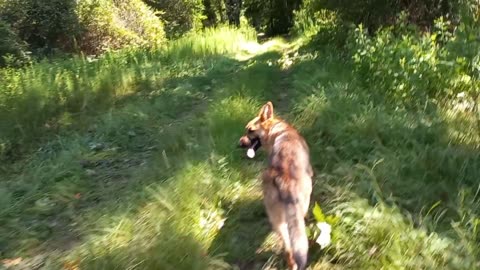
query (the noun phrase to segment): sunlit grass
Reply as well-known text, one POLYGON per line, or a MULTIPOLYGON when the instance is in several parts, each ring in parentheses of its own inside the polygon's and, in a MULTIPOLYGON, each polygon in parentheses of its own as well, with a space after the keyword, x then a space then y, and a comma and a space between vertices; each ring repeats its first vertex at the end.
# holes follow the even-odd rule
POLYGON ((19 69, 0 69, 0 89, 0 148, 2 156, 7 152, 16 152, 23 149, 19 144, 29 144, 36 141, 45 134, 58 132, 62 128, 63 120, 69 116, 109 109, 126 97, 142 92, 162 91, 162 83, 166 80, 170 80, 184 76, 195 76, 213 62, 207 58, 238 52, 244 42, 255 40, 255 32, 247 27, 239 31, 228 27, 216 29, 207 29, 202 33, 192 34, 170 43, 166 47, 153 51, 125 51, 103 55, 98 59, 91 59, 87 57, 75 57, 75 59, 46 61, 19 69))
POLYGON ((182 59, 189 60, 193 57, 203 57, 211 55, 223 55, 237 52, 245 46, 245 44, 251 44, 256 41, 256 33, 254 29, 248 28, 246 27, 240 30, 225 26, 218 28, 204 30, 201 35, 194 33, 185 36, 168 44, 166 48, 166 54, 176 60, 180 60, 182 59))

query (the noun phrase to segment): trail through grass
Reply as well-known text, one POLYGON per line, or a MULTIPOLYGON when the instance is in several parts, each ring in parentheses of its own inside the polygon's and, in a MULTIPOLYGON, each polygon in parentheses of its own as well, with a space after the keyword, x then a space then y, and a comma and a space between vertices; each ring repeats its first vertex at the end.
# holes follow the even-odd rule
MULTIPOLYGON (((478 146, 480 135, 474 132, 474 120, 467 114, 433 104, 415 112, 389 107, 378 92, 362 88, 361 77, 339 56, 326 50, 311 52, 298 41, 273 40, 261 45, 253 41, 251 34, 230 34, 230 38, 208 38, 213 32, 202 38, 188 37, 162 52, 115 54, 96 61, 68 60, 62 65, 44 63, 16 75, 26 89, 38 89, 24 84, 42 84, 48 70, 53 70, 51 86, 72 90, 57 100, 40 91, 47 105, 60 101, 65 105, 58 110, 38 109, 42 113, 29 128, 23 139, 38 147, 28 148, 12 162, 4 162, 0 168, 0 253, 4 266, 11 264, 14 269, 130 269, 285 269, 281 249, 270 229, 262 204, 258 178, 266 155, 260 154, 254 161, 245 159, 245 153, 235 147, 245 124, 267 100, 271 100, 281 116, 292 122, 305 136, 310 146, 315 172, 314 201, 318 202, 326 214, 333 215, 337 221, 333 226, 333 242, 325 251, 313 244, 310 253, 310 266, 314 269, 474 269, 480 267, 478 242, 480 157, 478 146), (83 74, 77 79, 62 79, 63 74, 68 77, 83 74), (69 104, 81 107, 70 110, 69 104), (94 102, 91 95, 99 95, 94 102)), ((11 146, 17 130, 4 134, 6 148, 11 146)), ((30 104, 24 100, 17 99, 18 104, 30 104)))

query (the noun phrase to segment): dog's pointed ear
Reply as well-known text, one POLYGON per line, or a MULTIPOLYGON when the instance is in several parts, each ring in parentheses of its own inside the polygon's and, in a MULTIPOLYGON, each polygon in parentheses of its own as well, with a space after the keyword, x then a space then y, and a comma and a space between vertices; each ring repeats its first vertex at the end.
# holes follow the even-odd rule
POLYGON ((272 102, 268 101, 262 108, 259 115, 260 119, 261 122, 271 119, 273 116, 273 106, 272 102))

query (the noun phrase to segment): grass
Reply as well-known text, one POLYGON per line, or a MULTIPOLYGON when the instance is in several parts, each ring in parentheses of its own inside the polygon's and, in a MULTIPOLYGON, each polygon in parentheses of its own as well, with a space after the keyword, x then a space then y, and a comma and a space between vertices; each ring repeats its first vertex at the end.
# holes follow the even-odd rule
POLYGON ((300 129, 310 144, 315 172, 314 201, 318 202, 326 214, 335 216, 338 222, 333 225, 333 242, 325 251, 314 245, 310 252, 310 266, 314 269, 474 269, 480 267, 478 242, 480 157, 478 147, 480 135, 475 132, 475 118, 467 113, 432 104, 420 110, 407 110, 389 106, 380 92, 366 88, 350 63, 328 50, 299 50, 299 44, 278 39, 260 45, 255 43, 252 35, 221 29, 177 41, 169 48, 151 52, 130 51, 111 54, 93 62, 83 58, 37 64, 22 70, 5 70, 1 85, 9 90, 0 95, 2 153, 4 160, 0 167, 0 255, 3 265, 32 269, 156 269, 285 269, 280 250, 271 232, 262 206, 258 177, 265 155, 260 153, 254 161, 244 159, 245 153, 235 147, 245 124, 266 100, 272 100, 278 112, 300 129))

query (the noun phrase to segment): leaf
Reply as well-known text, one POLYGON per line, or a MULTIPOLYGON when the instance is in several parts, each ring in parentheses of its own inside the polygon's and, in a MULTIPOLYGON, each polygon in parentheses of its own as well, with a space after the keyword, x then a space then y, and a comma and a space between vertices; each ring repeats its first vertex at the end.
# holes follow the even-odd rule
POLYGON ((324 222, 325 220, 325 216, 321 208, 318 203, 315 202, 315 204, 312 212, 314 216, 318 223, 319 222, 324 222))
POLYGON ((307 238, 311 239, 309 238, 311 238, 313 234, 312 233, 312 229, 311 231, 310 227, 306 226, 305 228, 306 230, 307 238))
POLYGON ((328 224, 332 225, 336 225, 340 220, 340 217, 333 215, 329 215, 327 216, 326 216, 325 220, 328 224))

